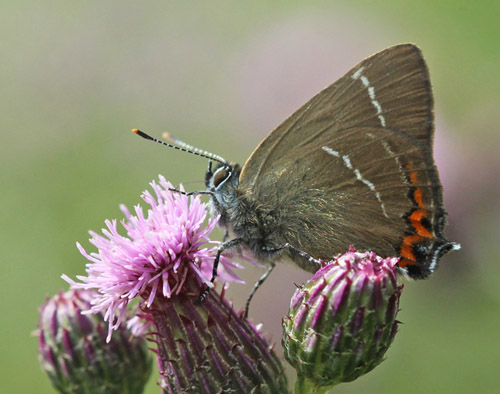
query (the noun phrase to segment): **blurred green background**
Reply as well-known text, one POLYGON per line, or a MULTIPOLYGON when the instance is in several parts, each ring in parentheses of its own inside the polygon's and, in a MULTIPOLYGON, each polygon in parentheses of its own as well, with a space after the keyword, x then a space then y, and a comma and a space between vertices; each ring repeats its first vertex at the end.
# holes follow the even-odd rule
MULTIPOLYGON (((462 251, 445 256, 437 273, 429 280, 405 284, 399 318, 404 322, 384 364, 355 382, 338 386, 337 393, 500 393, 500 231, 500 4, 499 0, 472 1, 246 1, 84 1, 3 1, 0 14, 1 156, 1 264, 0 393, 54 393, 37 360, 37 340, 32 335, 44 297, 66 287, 59 275, 83 274, 85 261, 74 245, 78 240, 88 247, 88 229, 100 230, 105 218, 122 218, 117 204, 135 205, 149 182, 161 173, 174 183, 204 179, 206 160, 147 143, 129 132, 134 126, 158 136, 166 129, 185 141, 243 163, 260 140, 296 108, 370 54, 394 44, 411 41, 421 46, 430 69, 435 93, 437 124, 435 155, 441 174, 449 217, 448 238, 462 243, 462 251)), ((296 283, 301 283, 307 276, 290 266, 280 266, 257 295, 250 312, 280 349, 281 321, 296 283)), ((232 287, 228 295, 241 308, 253 282, 263 271, 248 265, 242 275, 249 285, 232 287)), ((146 393, 159 392, 153 378, 146 393)), ((192 191, 203 187, 203 183, 186 184, 192 191)))

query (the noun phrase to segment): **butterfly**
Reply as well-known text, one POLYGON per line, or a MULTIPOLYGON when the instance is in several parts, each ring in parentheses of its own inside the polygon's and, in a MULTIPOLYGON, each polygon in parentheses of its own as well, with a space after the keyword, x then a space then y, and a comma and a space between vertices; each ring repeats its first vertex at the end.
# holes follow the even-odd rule
MULTIPOLYGON (((398 269, 412 279, 424 279, 434 272, 441 256, 450 251, 459 249, 461 245, 447 240, 443 233, 446 221, 442 188, 432 151, 434 128, 433 99, 429 73, 420 49, 413 44, 401 44, 381 51, 362 61, 338 80, 317 94, 272 131, 256 148, 243 166, 180 142, 181 150, 188 150, 210 159, 205 179, 207 190, 198 194, 209 194, 214 212, 220 216, 219 223, 234 237, 220 246, 214 264, 212 282, 216 277, 218 259, 225 250, 239 246, 249 250, 258 260, 269 264, 269 270, 257 284, 255 290, 271 272, 277 260, 289 259, 306 271, 316 272, 321 262, 329 260, 353 246, 358 250, 371 250, 384 257, 399 256, 398 269)), ((158 141, 135 129, 140 136, 158 141)))

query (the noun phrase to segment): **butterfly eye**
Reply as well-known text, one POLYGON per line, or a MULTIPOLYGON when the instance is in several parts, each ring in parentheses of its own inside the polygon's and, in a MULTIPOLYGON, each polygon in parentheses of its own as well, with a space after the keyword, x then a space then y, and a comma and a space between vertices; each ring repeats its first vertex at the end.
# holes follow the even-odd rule
POLYGON ((213 177, 213 186, 216 188, 228 178, 230 174, 230 172, 224 168, 220 168, 222 169, 217 170, 213 177))

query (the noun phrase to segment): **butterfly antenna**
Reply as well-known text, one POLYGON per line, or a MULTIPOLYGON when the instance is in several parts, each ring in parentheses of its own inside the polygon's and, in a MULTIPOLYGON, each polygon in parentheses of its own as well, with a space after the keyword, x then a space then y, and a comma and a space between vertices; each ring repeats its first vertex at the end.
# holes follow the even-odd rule
POLYGON ((224 163, 228 162, 220 156, 212 153, 205 150, 200 149, 186 143, 178 139, 169 133, 167 132, 162 133, 162 137, 176 145, 192 153, 202 155, 206 157, 210 157, 224 163))
POLYGON ((166 134, 167 138, 171 139, 175 144, 171 144, 153 137, 137 129, 133 129, 132 132, 144 138, 171 148, 177 149, 177 150, 185 152, 190 153, 224 164, 228 163, 225 159, 220 156, 207 151, 196 148, 181 141, 174 139, 167 133, 166 134))

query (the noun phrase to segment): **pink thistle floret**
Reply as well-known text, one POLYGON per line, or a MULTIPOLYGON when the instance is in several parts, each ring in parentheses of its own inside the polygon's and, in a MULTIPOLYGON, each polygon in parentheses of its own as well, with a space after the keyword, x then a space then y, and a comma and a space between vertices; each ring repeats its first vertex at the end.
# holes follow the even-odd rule
MULTIPOLYGON (((63 279, 70 283, 72 288, 93 289, 97 291, 89 313, 105 312, 105 320, 109 321, 108 341, 113 331, 117 329, 122 321, 129 304, 136 297, 140 297, 142 309, 151 307, 156 297, 161 296, 169 298, 180 293, 186 280, 196 281, 199 286, 205 285, 212 286, 210 280, 212 273, 213 262, 219 242, 211 241, 209 237, 219 218, 209 220, 207 226, 203 225, 207 215, 207 205, 202 203, 199 196, 191 197, 169 190, 174 187, 160 175, 158 184, 154 181, 150 182, 154 195, 147 191, 142 194, 142 198, 150 207, 145 215, 141 206, 136 205, 133 216, 124 205, 120 207, 126 218, 120 221, 128 236, 119 235, 116 220, 106 220, 103 236, 91 231, 90 243, 99 250, 90 254, 77 242, 77 247, 83 256, 91 262, 86 265, 87 276, 77 276, 79 283, 64 275, 63 279), (210 247, 203 247, 208 244, 215 245, 210 247)), ((225 281, 242 282, 232 270, 242 266, 221 255, 218 273, 219 278, 225 281)))
MULTIPOLYGON (((383 258, 379 256, 374 252, 357 252, 351 244, 348 252, 341 255, 335 259, 334 263, 343 267, 347 270, 352 270, 355 274, 369 277, 375 280, 383 280, 388 274, 392 280, 397 281, 395 267, 399 260, 399 257, 393 257, 383 258)), ((318 271, 316 276, 320 276, 319 271, 318 271)))

